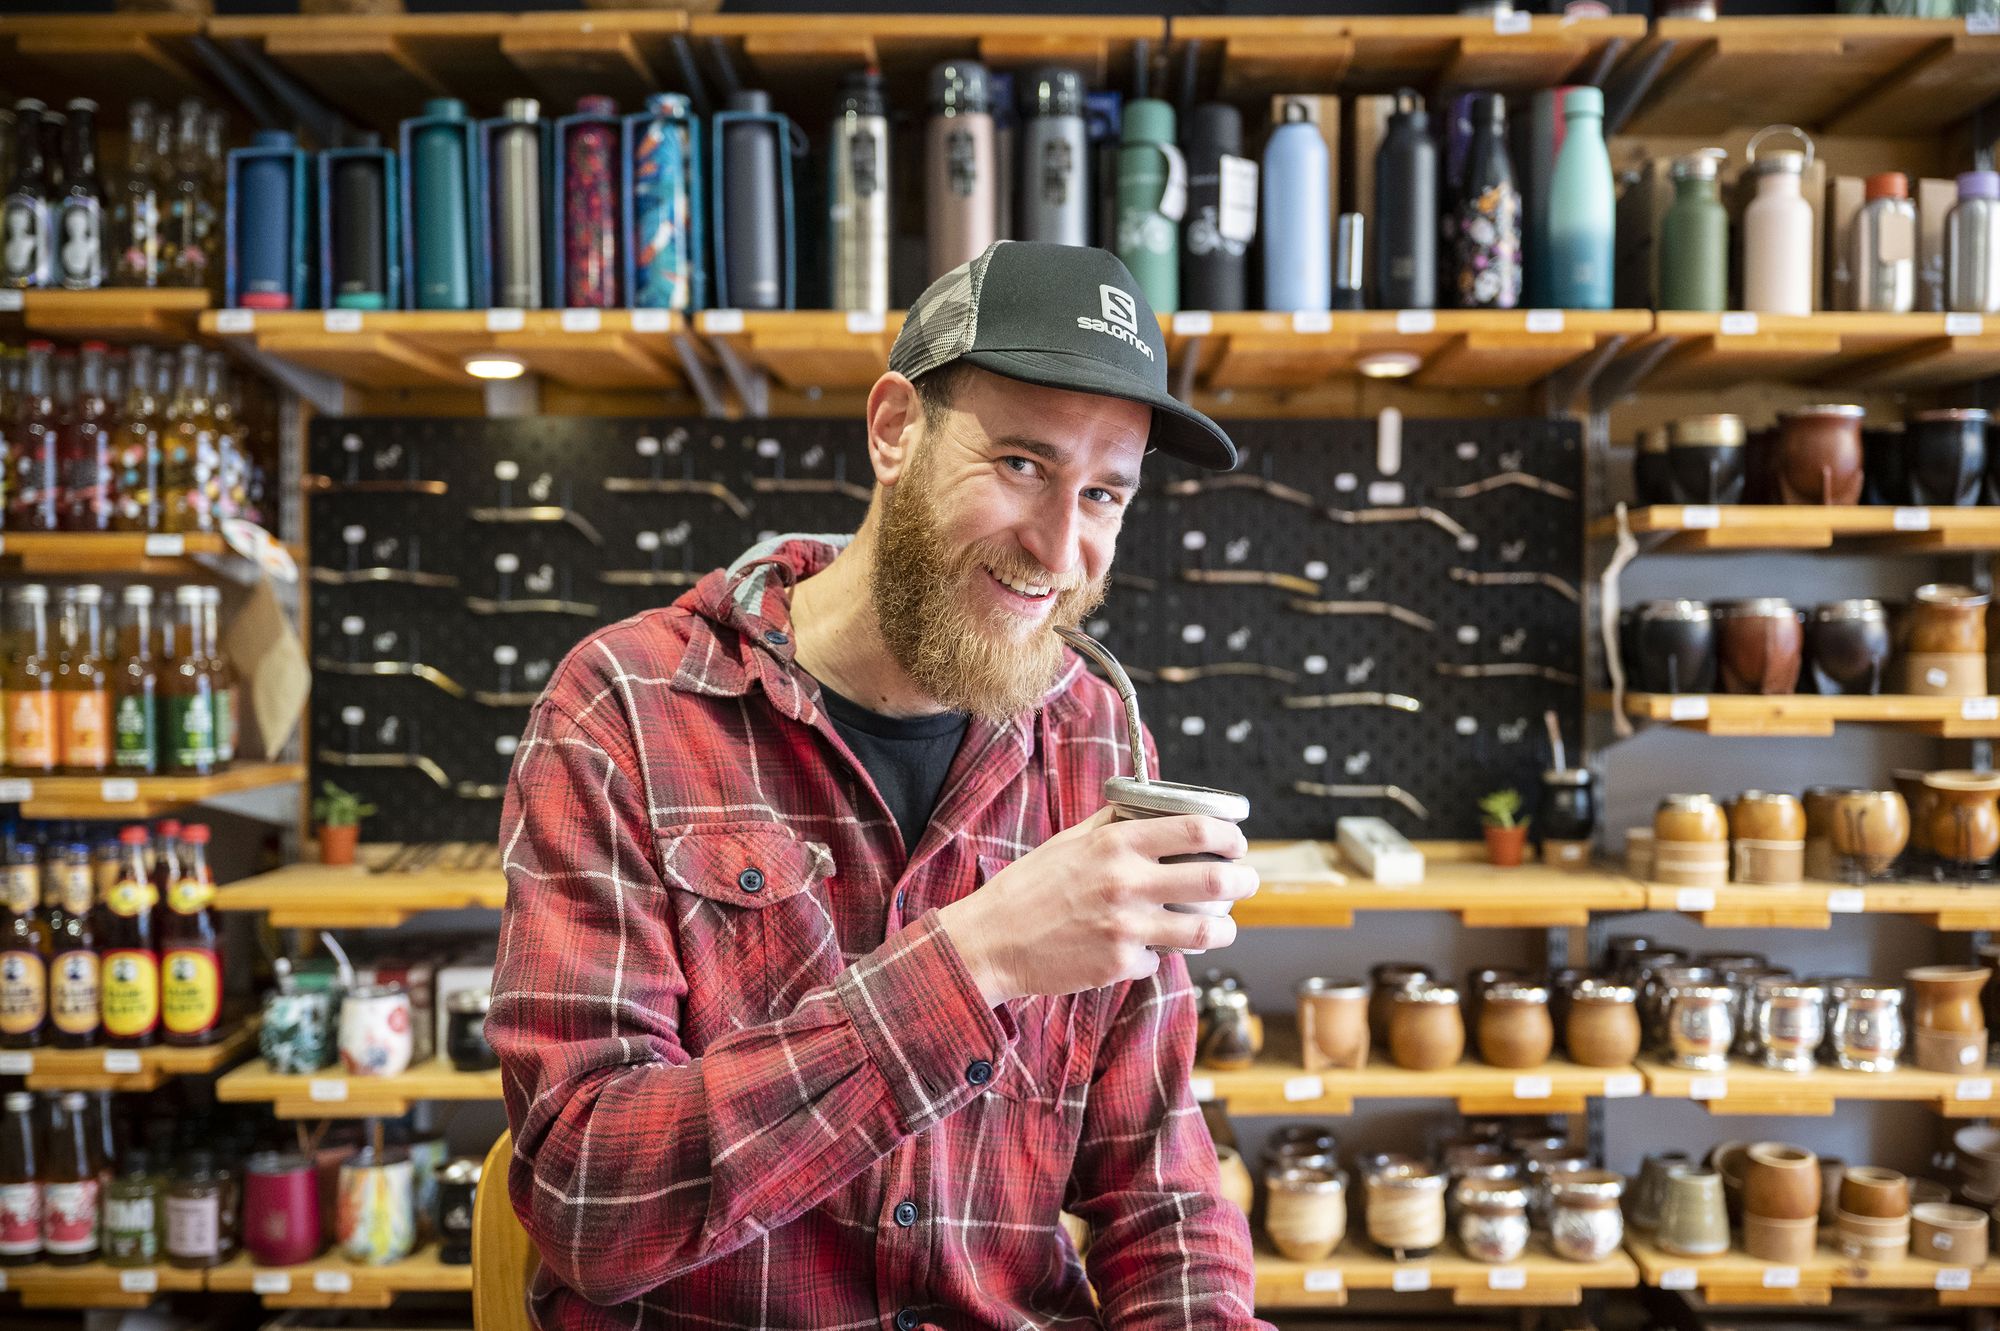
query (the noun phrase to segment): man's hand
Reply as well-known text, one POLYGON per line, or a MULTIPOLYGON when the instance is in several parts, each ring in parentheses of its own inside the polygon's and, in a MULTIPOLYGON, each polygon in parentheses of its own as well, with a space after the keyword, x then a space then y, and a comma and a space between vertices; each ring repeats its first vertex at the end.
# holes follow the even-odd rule
POLYGON ((1108 806, 1091 818, 1064 830, 1007 867, 972 894, 941 909, 940 921, 991 1005, 1031 994, 1059 995, 1151 976, 1161 960, 1153 948, 1209 949, 1227 947, 1235 938, 1235 923, 1226 916, 1168 912, 1165 904, 1231 902, 1253 896, 1259 884, 1255 869, 1238 861, 1247 852, 1247 842, 1235 824, 1197 814, 1119 821, 1108 806), (1220 856, 1221 860, 1163 864, 1163 858, 1202 854, 1220 856))

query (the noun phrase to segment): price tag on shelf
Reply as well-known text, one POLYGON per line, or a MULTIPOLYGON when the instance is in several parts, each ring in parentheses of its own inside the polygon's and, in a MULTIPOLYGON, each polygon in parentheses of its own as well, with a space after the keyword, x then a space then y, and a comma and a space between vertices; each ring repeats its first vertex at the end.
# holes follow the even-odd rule
POLYGON ((636 333, 650 333, 663 334, 671 330, 672 314, 670 310, 655 308, 632 309, 630 314, 632 331, 636 333))
POLYGON ((1681 526, 1688 530, 1699 530, 1714 529, 1720 525, 1720 511, 1718 507, 1706 505, 1692 505, 1681 508, 1681 526))
POLYGON ((1532 13, 1525 11, 1511 10, 1493 15, 1493 29, 1495 34, 1503 36, 1528 34, 1532 29, 1532 13))
POLYGON ((322 1270, 313 1272, 313 1287, 316 1293, 348 1293, 352 1291, 352 1278, 350 1272, 338 1270, 322 1270))
POLYGON ((1971 1283, 1971 1271, 1967 1268, 1941 1268, 1934 1276, 1934 1289, 1940 1291, 1962 1291, 1969 1290, 1971 1283))
POLYGON ((1745 336, 1758 334, 1759 328, 1758 315, 1753 312, 1734 311, 1722 313, 1719 328, 1720 334, 1734 336, 1745 336))
POLYGON ((261 1295, 282 1295, 290 1293, 292 1286, 290 1273, 283 1271, 255 1271, 252 1280, 252 1292, 261 1295))
POLYGON ((1713 910, 1716 904, 1716 895, 1714 889, 1694 888, 1682 888, 1675 893, 1675 911, 1690 913, 1698 913, 1713 910))
POLYGON ((699 317, 701 332, 713 335, 721 335, 741 333, 744 327, 744 313, 741 309, 719 308, 702 312, 699 317))
POLYGON ((105 1072, 111 1074, 135 1074, 141 1071, 142 1062, 139 1050, 104 1050, 102 1065, 105 1072))
POLYGON ((1549 1098, 1552 1094, 1552 1079, 1545 1075, 1524 1075, 1515 1078, 1513 1085, 1513 1097, 1518 1100, 1536 1100, 1549 1098))
POLYGON ((21 312, 24 307, 24 293, 21 289, 0 289, 0 312, 21 312))
POLYGON ((1421 1292, 1431 1289, 1431 1273, 1428 1267, 1405 1268, 1399 1267, 1392 1272, 1392 1289, 1399 1293, 1421 1292))
POLYGON ((1215 1099, 1215 1086, 1212 1077, 1192 1077, 1190 1081, 1190 1089, 1193 1096, 1197 1101, 1209 1101, 1215 1099))
POLYGON ((1762 1286, 1768 1289, 1789 1289, 1798 1287, 1801 1273, 1797 1267, 1769 1267, 1762 1272, 1762 1286))
POLYGON ((1324 1097, 1324 1082, 1320 1076, 1301 1076, 1286 1079, 1283 1088, 1284 1098, 1289 1102, 1314 1100, 1324 1097))
POLYGON ((33 781, 25 779, 0 779, 0 804, 29 802, 33 797, 33 781))
POLYGON ((1961 707, 1962 720, 1991 720, 2000 719, 2000 697, 1990 696, 1964 698, 1961 707))
POLYGON ((1432 333, 1436 328, 1435 312, 1428 310, 1398 310, 1395 317, 1395 331, 1401 335, 1419 335, 1432 333))
POLYGON ((846 329, 849 334, 869 334, 882 332, 885 328, 885 317, 882 313, 870 311, 849 311, 846 316, 846 329))
POLYGON ((323 329, 328 333, 344 334, 361 332, 363 327, 362 311, 351 309, 328 309, 323 313, 323 329))
POLYGON ((1563 310, 1544 310, 1527 310, 1525 320, 1526 331, 1533 333, 1559 333, 1564 331, 1565 319, 1563 310))
POLYGON ((1858 888, 1840 888, 1829 890, 1827 898, 1827 908, 1830 914, 1859 914, 1865 911, 1866 901, 1865 890, 1858 888))
POLYGON ((17 1075, 24 1076, 32 1074, 34 1067, 34 1054, 26 1051, 0 1051, 0 1075, 17 1075))
POLYGON ((1671 1268, 1662 1272, 1659 1281, 1659 1287, 1664 1290, 1694 1290, 1697 1286, 1697 1272, 1690 1268, 1671 1268))
POLYGON ((1332 321, 1330 312, 1322 311, 1299 311, 1292 314, 1292 331, 1297 334, 1323 334, 1331 331, 1332 321))
POLYGON ((1948 336, 1982 336, 1984 331, 1983 316, 1976 313, 1948 313, 1945 317, 1945 331, 1948 336))
POLYGON ((1965 18, 1965 28, 1968 35, 2000 35, 2000 15, 1986 14, 1967 14, 1965 18))
POLYGON ((1892 515, 1892 528, 1899 532, 1920 532, 1930 530, 1932 525, 1931 513, 1928 507, 1914 507, 1907 506, 1894 508, 1892 515))
POLYGON ((322 1103, 347 1101, 349 1094, 349 1084, 345 1078, 314 1078, 309 1081, 307 1092, 311 1101, 322 1103))
POLYGON ((601 330, 602 324, 601 310, 592 308, 583 309, 566 309, 560 312, 560 327, 564 333, 593 333, 601 330))
POLYGON ((148 557, 179 557, 185 553, 185 537, 177 533, 154 533, 146 536, 143 546, 144 554, 148 557))
POLYGON ((1607 1074, 1603 1083, 1602 1097, 1607 1099, 1640 1097, 1644 1092, 1644 1080, 1642 1075, 1636 1072, 1607 1074))
POLYGON ((1708 697, 1704 695, 1680 695, 1672 698, 1669 704, 1669 719, 1676 721, 1685 721, 1706 719, 1710 713, 1710 706, 1708 697))
POLYGON ((1496 1267, 1488 1272, 1488 1288, 1494 1290, 1520 1290, 1526 1287, 1526 1272, 1524 1268, 1516 1267, 1496 1267))
POLYGON ((519 308, 507 307, 496 307, 486 310, 485 325, 486 331, 495 333, 521 331, 525 326, 525 311, 519 308))
POLYGON ((1961 1101, 1985 1101, 1993 1098, 1993 1081, 1989 1078, 1966 1078, 1957 1082, 1954 1092, 1954 1098, 1961 1101))
POLYGON ((225 334, 245 334, 253 332, 255 328, 255 312, 247 309, 225 309, 217 312, 215 326, 218 333, 225 334))
POLYGON ((1213 328, 1212 312, 1203 310, 1177 312, 1172 315, 1170 325, 1172 333, 1178 336, 1205 336, 1212 332, 1213 328))
POLYGON ((1311 1293, 1337 1292, 1344 1288, 1344 1280, 1343 1271, 1336 1269, 1307 1270, 1303 1275, 1304 1292, 1311 1293))
POLYGON ((119 1286, 122 1293, 152 1293, 158 1290, 158 1272, 151 1269, 132 1269, 120 1271, 119 1286))
POLYGON ((1698 1101, 1708 1101, 1726 1099, 1728 1094, 1728 1079, 1724 1076, 1704 1076, 1692 1078, 1689 1084, 1689 1098, 1698 1101))
POLYGON ((139 797, 139 788, 136 780, 129 778, 113 778, 102 780, 100 788, 100 798, 107 803, 126 803, 136 801, 139 797))

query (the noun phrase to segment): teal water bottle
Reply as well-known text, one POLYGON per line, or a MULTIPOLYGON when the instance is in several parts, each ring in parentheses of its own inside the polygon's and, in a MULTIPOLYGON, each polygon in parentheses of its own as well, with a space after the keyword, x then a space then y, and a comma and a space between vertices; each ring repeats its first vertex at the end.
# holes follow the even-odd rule
POLYGON ((465 309, 471 307, 470 206, 465 103, 455 98, 437 98, 425 102, 422 121, 412 134, 412 233, 416 307, 422 309, 465 309))
POLYGON ((1563 93, 1564 139, 1556 159, 1548 208, 1548 299, 1554 307, 1576 309, 1609 309, 1613 302, 1614 195, 1611 167, 1603 133, 1603 94, 1596 87, 1570 87, 1563 93))
POLYGON ((1171 313, 1179 310, 1179 223, 1185 207, 1186 175, 1184 160, 1175 143, 1175 114, 1171 104, 1162 100, 1140 99, 1125 103, 1116 185, 1117 219, 1115 252, 1133 274, 1156 313, 1171 313))
POLYGON ((1719 196, 1718 170, 1727 153, 1720 148, 1704 148, 1674 159, 1670 170, 1675 196, 1663 219, 1660 233, 1658 299, 1660 309, 1714 312, 1727 308, 1729 231, 1727 211, 1719 196))

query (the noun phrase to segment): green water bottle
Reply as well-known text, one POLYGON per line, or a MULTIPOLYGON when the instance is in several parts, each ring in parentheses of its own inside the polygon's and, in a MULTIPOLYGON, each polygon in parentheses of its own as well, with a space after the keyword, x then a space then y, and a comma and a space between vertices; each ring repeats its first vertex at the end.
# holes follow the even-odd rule
POLYGON ((1115 253, 1133 273, 1153 310, 1164 315, 1179 310, 1179 224, 1185 208, 1187 168, 1175 141, 1175 111, 1168 101, 1139 99, 1125 103, 1116 182, 1117 218, 1115 253))
POLYGON ((1726 309, 1728 281, 1728 213, 1718 194, 1718 169, 1727 154, 1720 148, 1704 148, 1674 159, 1670 173, 1674 188, 1674 199, 1662 220, 1659 259, 1659 309, 1694 311, 1721 311, 1726 309))

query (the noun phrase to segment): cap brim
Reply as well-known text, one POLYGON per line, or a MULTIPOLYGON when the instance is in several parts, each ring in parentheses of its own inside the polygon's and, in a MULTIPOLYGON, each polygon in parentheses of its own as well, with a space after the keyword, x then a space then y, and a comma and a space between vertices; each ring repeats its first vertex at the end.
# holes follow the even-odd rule
POLYGON ((981 350, 966 352, 959 361, 1011 379, 1042 386, 1118 398, 1150 406, 1154 411, 1148 443, 1161 451, 1201 467, 1218 471, 1232 470, 1238 463, 1237 449, 1225 431, 1210 418, 1135 376, 1127 375, 1094 358, 1043 349, 981 350))

